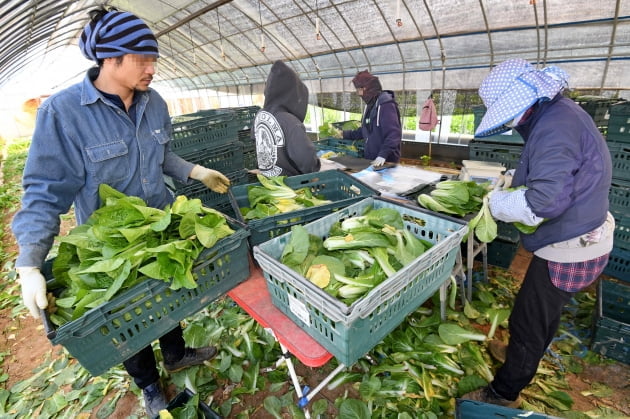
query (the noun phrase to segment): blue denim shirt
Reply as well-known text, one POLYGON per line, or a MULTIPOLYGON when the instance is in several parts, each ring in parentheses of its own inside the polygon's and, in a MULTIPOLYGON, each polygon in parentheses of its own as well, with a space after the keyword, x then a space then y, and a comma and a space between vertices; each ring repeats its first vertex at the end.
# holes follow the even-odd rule
POLYGON ((36 124, 23 175, 24 193, 21 210, 17 212, 12 223, 12 229, 19 246, 19 254, 15 267, 41 266, 59 232, 60 215, 66 214, 74 202, 77 224, 83 224, 93 211, 100 207, 98 184, 105 183, 126 194, 141 197, 150 207, 163 208, 175 199, 164 183, 164 174, 185 183, 194 165, 170 151, 169 142, 172 137, 172 129, 166 102, 152 88, 145 92, 137 92, 136 125, 127 113, 101 94, 91 82, 97 76, 96 69, 90 69, 83 81, 51 96, 41 106, 37 113, 36 124))

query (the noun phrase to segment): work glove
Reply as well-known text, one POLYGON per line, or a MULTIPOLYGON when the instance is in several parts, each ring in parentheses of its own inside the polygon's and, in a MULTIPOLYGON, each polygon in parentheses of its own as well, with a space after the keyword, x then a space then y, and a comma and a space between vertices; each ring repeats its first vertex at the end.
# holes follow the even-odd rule
POLYGON ((18 276, 18 280, 21 285, 22 297, 24 305, 26 306, 32 316, 36 319, 40 317, 39 310, 47 307, 48 303, 46 295, 46 282, 44 277, 41 273, 39 268, 33 267, 20 267, 16 269, 18 276))
POLYGON ((209 169, 199 165, 195 165, 192 170, 189 177, 193 179, 201 181, 204 185, 215 192, 220 193, 226 193, 230 185, 230 180, 220 172, 212 169, 209 169))
POLYGON ((371 162, 371 165, 375 167, 379 167, 383 165, 385 162, 385 158, 379 156, 371 162))
POLYGON ((492 216, 496 219, 508 223, 519 222, 528 226, 535 226, 541 223, 544 219, 535 215, 527 203, 525 196, 526 189, 520 189, 511 192, 500 190, 494 190, 489 193, 489 205, 492 216))

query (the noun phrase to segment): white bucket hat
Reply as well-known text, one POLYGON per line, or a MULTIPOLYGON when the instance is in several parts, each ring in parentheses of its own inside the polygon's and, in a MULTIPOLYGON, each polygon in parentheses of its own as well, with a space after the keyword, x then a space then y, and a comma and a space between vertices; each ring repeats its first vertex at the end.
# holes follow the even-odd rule
POLYGON ((539 70, 534 67, 525 60, 521 59, 510 59, 496 66, 483 81, 479 89, 479 94, 487 109, 475 133, 475 137, 484 137, 500 133, 510 129, 505 125, 540 100, 550 100, 568 86, 568 74, 558 67, 552 66, 539 70))

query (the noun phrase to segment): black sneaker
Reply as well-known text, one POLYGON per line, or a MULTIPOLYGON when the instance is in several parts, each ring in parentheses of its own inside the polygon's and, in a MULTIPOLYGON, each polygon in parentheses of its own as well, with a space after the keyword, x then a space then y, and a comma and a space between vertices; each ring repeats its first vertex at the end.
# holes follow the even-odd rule
POLYGON ((144 398, 145 405, 145 409, 147 414, 150 418, 154 418, 158 416, 160 411, 167 408, 168 403, 166 399, 165 395, 159 381, 154 382, 142 390, 144 398))
POLYGON ((468 393, 462 396, 461 399, 473 400, 491 404, 498 405, 511 408, 518 408, 521 404, 523 400, 519 397, 513 401, 504 398, 497 394, 490 386, 487 386, 468 393))
POLYGON ((202 364, 206 361, 210 360, 216 356, 218 350, 213 346, 207 346, 209 347, 197 348, 196 349, 190 348, 186 348, 184 357, 178 361, 171 363, 164 362, 165 369, 171 373, 176 372, 188 367, 202 364))

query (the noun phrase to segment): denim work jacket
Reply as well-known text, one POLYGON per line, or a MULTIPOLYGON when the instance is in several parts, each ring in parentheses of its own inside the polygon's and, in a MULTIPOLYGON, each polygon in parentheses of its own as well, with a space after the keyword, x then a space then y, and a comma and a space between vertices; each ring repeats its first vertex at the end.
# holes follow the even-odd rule
POLYGON ((145 92, 136 92, 140 97, 135 107, 137 124, 133 122, 127 113, 102 95, 92 84, 96 69, 90 69, 83 81, 51 96, 41 106, 37 113, 36 124, 23 175, 24 194, 21 209, 14 217, 12 228, 20 249, 16 267, 41 267, 59 231, 60 215, 67 213, 74 202, 77 224, 82 224, 101 204, 98 192, 99 184, 104 183, 127 195, 141 197, 150 207, 163 208, 175 199, 164 182, 164 174, 185 183, 190 182, 188 177, 194 165, 182 159, 170 150, 169 142, 172 137, 172 129, 166 102, 152 88, 145 92))

